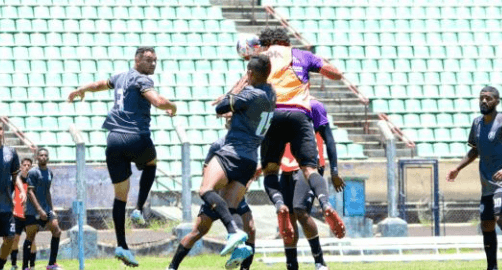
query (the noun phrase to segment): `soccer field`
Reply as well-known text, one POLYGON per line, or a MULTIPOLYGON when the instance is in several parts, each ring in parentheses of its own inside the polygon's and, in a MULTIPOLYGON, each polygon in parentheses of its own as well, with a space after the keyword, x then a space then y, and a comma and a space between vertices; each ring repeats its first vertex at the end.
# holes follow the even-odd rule
MULTIPOLYGON (((421 261, 419 262, 403 262, 381 263, 327 263, 330 269, 370 270, 412 270, 416 269, 422 270, 443 269, 445 270, 460 269, 464 270, 469 269, 486 269, 486 261, 464 261, 460 262, 454 261, 435 262, 421 261)), ((217 255, 203 255, 187 258, 180 267, 179 270, 189 270, 196 269, 211 270, 224 269, 224 265, 227 257, 221 257, 217 255)), ((116 259, 98 259, 96 260, 87 260, 85 266, 85 270, 129 269, 116 259)), ((134 269, 143 270, 165 270, 172 258, 138 257, 141 266, 134 269)), ((285 264, 266 265, 260 262, 255 261, 251 268, 258 270, 285 270, 285 264)), ((61 261, 60 263, 66 270, 78 270, 78 261, 73 260, 71 261, 61 261)), ((299 269, 314 269, 313 264, 301 264, 299 269)))

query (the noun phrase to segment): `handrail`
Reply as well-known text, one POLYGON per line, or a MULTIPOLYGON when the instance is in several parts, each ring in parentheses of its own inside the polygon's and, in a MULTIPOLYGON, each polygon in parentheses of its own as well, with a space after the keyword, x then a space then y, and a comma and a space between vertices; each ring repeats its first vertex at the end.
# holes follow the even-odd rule
POLYGON ((38 147, 26 136, 25 136, 23 132, 18 129, 9 119, 7 116, 0 116, 0 121, 9 127, 9 130, 13 132, 24 144, 28 146, 33 153, 35 153, 38 147))
POLYGON ((414 148, 416 147, 415 143, 404 134, 401 129, 396 126, 390 121, 389 117, 385 114, 380 114, 378 115, 380 119, 386 121, 386 122, 391 130, 401 141, 405 142, 406 146, 413 149, 414 148))

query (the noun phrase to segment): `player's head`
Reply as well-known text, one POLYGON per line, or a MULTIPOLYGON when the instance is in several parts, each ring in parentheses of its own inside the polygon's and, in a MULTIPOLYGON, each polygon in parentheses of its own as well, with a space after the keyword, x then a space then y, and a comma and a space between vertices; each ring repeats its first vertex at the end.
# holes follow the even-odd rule
POLYGON ((480 92, 480 110, 483 115, 486 115, 492 113, 496 108, 500 101, 499 91, 495 88, 491 86, 485 86, 480 92))
POLYGON ((256 56, 252 56, 247 66, 248 84, 255 86, 261 84, 266 83, 271 71, 271 64, 270 60, 268 56, 263 54, 261 54, 256 56))
POLYGON ((27 173, 31 168, 33 163, 32 159, 28 158, 24 158, 21 163, 21 171, 25 173, 27 173))
POLYGON ((140 47, 136 50, 135 57, 135 68, 138 72, 142 74, 149 75, 154 74, 157 63, 157 57, 155 51, 153 47, 140 47))
POLYGON ((39 166, 46 166, 49 160, 49 153, 47 149, 45 148, 39 148, 37 152, 37 154, 36 158, 39 166))
POLYGON ((291 42, 286 29, 281 27, 279 27, 274 29, 268 28, 263 29, 259 34, 260 42, 263 47, 268 47, 272 45, 290 46, 291 42))

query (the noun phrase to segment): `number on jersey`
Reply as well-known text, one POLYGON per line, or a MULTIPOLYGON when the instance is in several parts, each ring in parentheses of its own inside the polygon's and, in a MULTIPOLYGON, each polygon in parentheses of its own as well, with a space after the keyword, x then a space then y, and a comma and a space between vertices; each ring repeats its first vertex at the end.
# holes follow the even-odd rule
POLYGON ((273 115, 273 112, 262 112, 261 114, 261 118, 260 122, 256 131, 256 135, 259 136, 264 136, 268 130, 270 126, 273 115))

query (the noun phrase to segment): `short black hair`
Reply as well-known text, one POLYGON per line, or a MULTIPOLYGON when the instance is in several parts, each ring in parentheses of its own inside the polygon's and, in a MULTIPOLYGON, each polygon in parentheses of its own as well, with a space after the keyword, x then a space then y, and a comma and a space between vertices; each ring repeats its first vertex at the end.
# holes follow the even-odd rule
POLYGON ((25 162, 26 161, 30 162, 30 164, 33 164, 33 160, 30 158, 23 158, 21 162, 21 164, 25 162))
POLYGON ((42 147, 38 149, 37 152, 37 157, 39 155, 41 151, 46 151, 49 155, 49 151, 45 148, 42 147))
POLYGON ((264 28, 259 34, 259 37, 261 46, 267 47, 273 45, 272 43, 273 41, 274 32, 271 28, 267 27, 268 28, 264 28))
POLYGON ((493 95, 496 99, 500 99, 499 91, 494 87, 490 86, 485 86, 480 92, 480 93, 487 92, 492 93, 493 95))
POLYGON ((145 52, 150 52, 155 53, 155 49, 152 47, 151 47, 144 46, 140 47, 136 50, 135 57, 142 57, 145 52))
POLYGON ((270 74, 271 70, 271 64, 270 60, 268 56, 264 54, 258 54, 260 55, 252 56, 247 66, 248 70, 251 70, 255 72, 259 77, 263 79, 267 79, 270 74))

